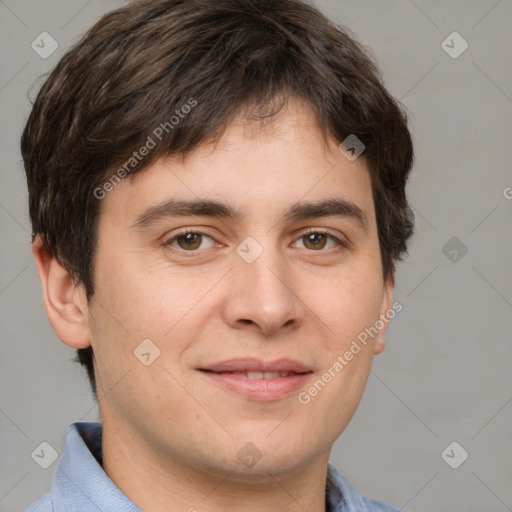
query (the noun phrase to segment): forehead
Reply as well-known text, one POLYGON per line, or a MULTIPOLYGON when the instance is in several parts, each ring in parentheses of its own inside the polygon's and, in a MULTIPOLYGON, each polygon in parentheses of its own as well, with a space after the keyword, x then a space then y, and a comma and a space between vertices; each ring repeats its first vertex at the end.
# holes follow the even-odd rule
POLYGON ((104 211, 124 211, 131 223, 139 219, 143 210, 172 199, 200 202, 205 199, 226 205, 240 220, 254 214, 269 216, 286 216, 299 201, 312 202, 337 197, 351 204, 370 220, 374 212, 369 173, 363 156, 352 162, 338 149, 338 142, 331 137, 325 137, 312 110, 301 101, 290 101, 277 115, 261 122, 247 119, 242 116, 235 118, 218 139, 204 142, 185 156, 174 155, 160 160, 142 171, 122 181, 103 201, 104 211))

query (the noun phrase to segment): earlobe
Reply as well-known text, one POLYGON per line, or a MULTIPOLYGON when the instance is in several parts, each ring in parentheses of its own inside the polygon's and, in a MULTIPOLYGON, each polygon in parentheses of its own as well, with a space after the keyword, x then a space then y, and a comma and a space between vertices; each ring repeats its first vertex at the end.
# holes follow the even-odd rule
POLYGON ((379 331, 380 331, 375 340, 374 351, 374 356, 382 353, 385 347, 385 335, 390 319, 390 311, 392 308, 392 304, 394 285, 394 275, 392 275, 385 284, 384 296, 379 319, 384 324, 379 331))
POLYGON ((385 345, 385 339, 383 335, 379 334, 376 339, 375 341, 374 350, 374 355, 377 355, 384 351, 385 345))
POLYGON ((52 326, 59 337, 65 344, 73 348, 85 348, 91 345, 87 321, 87 303, 83 286, 75 284, 65 268, 60 262, 44 245, 41 239, 38 235, 31 246, 43 291, 43 298, 47 315, 52 326))

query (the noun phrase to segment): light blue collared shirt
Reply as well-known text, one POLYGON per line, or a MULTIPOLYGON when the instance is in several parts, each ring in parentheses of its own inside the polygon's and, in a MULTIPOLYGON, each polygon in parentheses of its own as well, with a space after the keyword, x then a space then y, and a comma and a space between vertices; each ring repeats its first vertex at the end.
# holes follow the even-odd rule
MULTIPOLYGON (((97 422, 77 422, 69 426, 67 437, 66 448, 55 470, 50 492, 33 503, 25 512, 143 512, 122 493, 102 469, 102 424, 97 422)), ((326 491, 326 512, 401 512, 397 508, 382 502, 371 500, 359 494, 330 463, 328 469, 326 491)))

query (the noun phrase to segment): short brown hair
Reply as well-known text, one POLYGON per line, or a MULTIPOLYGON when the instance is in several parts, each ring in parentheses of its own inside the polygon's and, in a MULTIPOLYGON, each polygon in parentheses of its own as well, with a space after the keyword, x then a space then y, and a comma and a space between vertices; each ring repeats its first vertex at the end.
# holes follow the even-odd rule
MULTIPOLYGON (((267 117, 278 112, 288 98, 297 97, 306 101, 314 111, 324 135, 329 134, 340 142, 353 133, 365 146, 364 154, 371 177, 384 279, 394 276, 395 260, 401 260, 414 229, 413 216, 406 199, 405 186, 413 161, 413 148, 404 109, 385 89, 376 64, 365 48, 354 40, 347 29, 333 23, 313 6, 301 0, 141 0, 107 13, 64 55, 41 88, 22 135, 21 146, 29 190, 29 206, 34 238, 38 234, 49 251, 60 260, 76 282, 84 285, 89 302, 94 294, 94 255, 99 205, 97 190, 143 146, 158 126, 165 126, 157 145, 142 160, 132 163, 130 177, 163 156, 188 153, 208 138, 220 136, 231 121, 244 110, 254 117, 267 117), (175 125, 169 121, 191 99, 197 103, 175 125)), ((97 399, 92 347, 77 350, 77 359, 87 370, 93 392, 97 399)))

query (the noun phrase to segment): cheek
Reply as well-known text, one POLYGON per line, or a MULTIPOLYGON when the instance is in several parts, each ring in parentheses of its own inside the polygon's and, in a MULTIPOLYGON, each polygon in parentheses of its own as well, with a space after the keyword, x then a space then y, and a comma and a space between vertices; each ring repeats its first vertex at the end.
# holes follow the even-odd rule
POLYGON ((337 428, 351 417, 360 400, 365 387, 373 359, 373 352, 376 331, 372 329, 378 319, 384 296, 384 290, 381 273, 375 270, 375 264, 369 264, 356 270, 353 268, 341 273, 330 281, 328 290, 316 304, 315 312, 330 328, 323 340, 323 347, 325 355, 323 371, 318 382, 317 388, 322 390, 315 399, 316 407, 332 409, 332 428, 337 428))
POLYGON ((194 276, 173 273, 171 269, 163 271, 160 264, 143 263, 133 256, 122 259, 105 259, 98 267, 95 298, 97 303, 94 312, 95 331, 98 335, 92 344, 97 344, 104 361, 117 360, 116 364, 131 365, 134 359, 133 352, 143 340, 150 339, 164 355, 174 351, 176 359, 195 338, 197 326, 201 326, 204 318, 200 318, 205 292, 213 287, 218 277, 212 275, 194 276))
POLYGON ((316 304, 314 312, 330 329, 324 329, 325 336, 319 336, 316 341, 322 345, 322 370, 312 387, 305 390, 302 403, 306 402, 322 416, 321 411, 329 410, 330 414, 326 424, 317 428, 330 428, 337 436, 351 418, 361 399, 366 384, 373 359, 376 332, 371 329, 378 319, 383 297, 383 287, 378 274, 374 278, 367 272, 364 279, 352 278, 333 280, 328 294, 324 294, 316 304))
POLYGON ((335 345, 337 349, 343 349, 346 344, 353 340, 357 339, 358 335, 374 325, 379 316, 384 296, 384 289, 380 274, 369 270, 363 271, 342 273, 329 279, 327 287, 322 288, 322 293, 311 294, 309 300, 313 307, 315 313, 329 329, 329 346, 335 345))
POLYGON ((136 258, 116 259, 105 258, 98 267, 96 293, 97 300, 104 306, 105 312, 110 315, 119 329, 129 332, 132 337, 161 337, 168 330, 179 317, 179 305, 186 301, 181 288, 174 283, 170 283, 154 272, 149 265, 136 264, 136 258))

